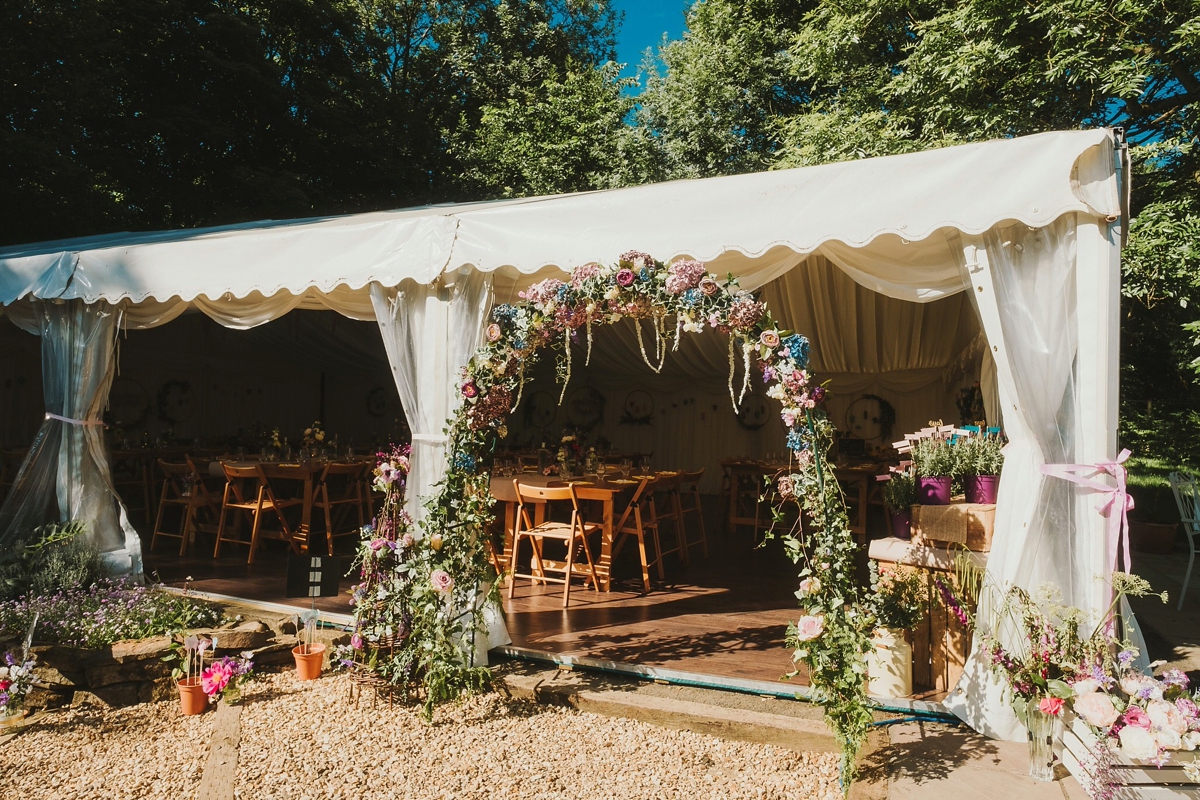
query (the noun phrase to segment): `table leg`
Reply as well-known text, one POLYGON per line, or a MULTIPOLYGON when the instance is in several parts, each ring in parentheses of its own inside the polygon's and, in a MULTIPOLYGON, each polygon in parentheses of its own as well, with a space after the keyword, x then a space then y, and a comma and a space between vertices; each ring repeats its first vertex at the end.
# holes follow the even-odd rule
POLYGON ((304 481, 301 523, 297 538, 300 540, 292 543, 298 546, 302 552, 307 552, 311 530, 311 521, 313 506, 313 479, 311 473, 304 481))
POLYGON ((597 575, 600 581, 600 590, 606 592, 611 591, 611 569, 614 539, 613 524, 614 502, 611 497, 603 501, 603 518, 601 551, 599 561, 596 566, 597 575))

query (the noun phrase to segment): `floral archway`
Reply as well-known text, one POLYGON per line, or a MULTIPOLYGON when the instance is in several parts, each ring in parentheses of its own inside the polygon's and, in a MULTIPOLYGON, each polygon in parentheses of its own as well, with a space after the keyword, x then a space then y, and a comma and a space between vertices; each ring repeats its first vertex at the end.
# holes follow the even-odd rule
MULTIPOLYGON (((471 665, 473 634, 481 629, 486 586, 495 601, 496 577, 487 553, 487 528, 493 517, 489 469, 496 446, 506 435, 506 419, 521 401, 529 369, 546 350, 554 353, 564 395, 578 347, 589 361, 595 326, 633 318, 644 361, 658 371, 683 334, 712 328, 729 336, 729 391, 735 412, 749 388, 753 363, 757 360, 770 397, 780 400, 794 471, 779 481, 778 497, 802 506, 806 528, 781 532, 799 569, 801 616, 788 632, 796 663, 807 667, 809 680, 843 749, 843 775, 847 786, 871 719, 865 688, 865 657, 874 620, 865 594, 855 581, 854 549, 840 488, 826 473, 825 460, 834 432, 820 405, 825 392, 808 374, 809 342, 802 335, 779 329, 769 310, 730 275, 721 280, 697 260, 678 260, 668 265, 633 250, 621 256, 616 266, 585 265, 575 269, 569 280, 547 279, 521 293, 521 303, 495 305, 486 329, 486 341, 463 370, 459 387, 464 400, 447 427, 447 473, 427 505, 420 531, 414 531, 401 511, 373 534, 391 546, 363 547, 368 562, 384 558, 392 579, 384 593, 403 608, 385 628, 392 648, 382 658, 377 647, 356 633, 356 646, 379 673, 421 681, 427 709, 487 683, 488 671, 471 665), (739 359, 743 375, 734 385, 739 359)), ((359 598, 358 608, 364 608, 372 598, 359 598)))

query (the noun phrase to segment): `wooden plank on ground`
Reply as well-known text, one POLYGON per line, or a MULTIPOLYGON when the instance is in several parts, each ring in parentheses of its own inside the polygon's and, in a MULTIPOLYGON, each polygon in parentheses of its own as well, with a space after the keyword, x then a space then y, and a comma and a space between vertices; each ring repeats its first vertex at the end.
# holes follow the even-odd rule
POLYGON ((208 756, 197 795, 197 800, 233 800, 240 735, 240 725, 241 707, 220 703, 214 713, 214 723, 208 756))

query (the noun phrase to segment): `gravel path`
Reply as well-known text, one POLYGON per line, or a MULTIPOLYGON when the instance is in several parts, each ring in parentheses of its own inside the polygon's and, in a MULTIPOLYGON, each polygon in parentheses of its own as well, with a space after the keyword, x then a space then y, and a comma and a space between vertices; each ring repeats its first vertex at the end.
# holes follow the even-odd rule
POLYGON ((838 798, 836 755, 806 754, 544 706, 511 702, 493 694, 439 710, 432 725, 425 725, 415 711, 372 701, 348 702, 349 685, 345 677, 327 677, 306 686, 287 673, 265 678, 248 691, 241 722, 237 796, 242 800, 281 798, 493 798, 838 798))
POLYGON ((42 721, 0 747, 0 797, 75 800, 79 798, 171 798, 175 800, 193 796, 201 778, 212 727, 212 714, 182 718, 176 702, 162 702, 109 711, 86 707, 50 711, 42 721))
MULTIPOLYGON (((288 672, 262 677, 247 687, 242 708, 236 791, 239 800, 323 800, 335 798, 595 798, 838 798, 835 755, 800 753, 540 705, 514 702, 493 693, 439 710, 432 725, 423 722, 417 711, 363 697, 356 703, 349 698, 350 682, 341 675, 303 684, 288 672)), ((38 725, 0 746, 0 797, 192 800, 199 789, 215 715, 184 718, 173 700, 107 712, 87 707, 50 712, 38 725)))

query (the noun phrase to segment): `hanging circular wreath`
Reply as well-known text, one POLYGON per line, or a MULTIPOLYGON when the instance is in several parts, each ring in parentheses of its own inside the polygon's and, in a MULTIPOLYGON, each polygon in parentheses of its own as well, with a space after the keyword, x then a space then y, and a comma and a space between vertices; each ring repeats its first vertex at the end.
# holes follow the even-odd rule
POLYGON ((403 565, 413 584, 411 632, 407 640, 424 676, 427 709, 487 682, 487 669, 469 666, 474 637, 483 630, 480 586, 495 586, 496 576, 488 557, 487 527, 493 519, 489 469, 497 444, 507 436, 506 419, 524 398, 528 370, 547 349, 555 354, 563 401, 578 347, 590 362, 594 326, 633 319, 643 361, 657 373, 684 332, 699 332, 708 327, 729 335, 729 392, 735 413, 748 392, 753 359, 759 360, 768 396, 780 401, 795 471, 780 480, 780 497, 802 505, 810 529, 778 532, 791 541, 787 550, 800 565, 802 615, 789 632, 797 666, 803 664, 843 749, 843 779, 847 788, 871 718, 865 691, 865 659, 875 618, 855 580, 855 547, 840 490, 824 465, 834 430, 819 406, 826 392, 808 374, 809 342, 805 337, 779 328, 768 309, 730 275, 722 281, 694 259, 665 264, 642 252, 623 253, 615 267, 590 264, 575 268, 569 280, 547 279, 520 293, 521 303, 495 305, 485 329, 485 341, 459 376, 462 403, 448 424, 447 473, 427 503, 419 537, 430 544, 403 565))

